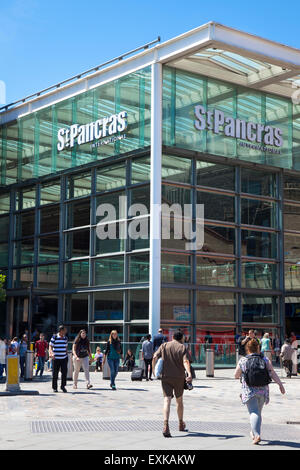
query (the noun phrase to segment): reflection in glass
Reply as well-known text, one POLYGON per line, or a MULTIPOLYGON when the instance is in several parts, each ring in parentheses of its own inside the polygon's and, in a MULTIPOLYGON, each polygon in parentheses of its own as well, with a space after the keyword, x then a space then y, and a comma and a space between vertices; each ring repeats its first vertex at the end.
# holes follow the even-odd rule
POLYGON ((129 312, 131 320, 141 320, 139 319, 148 320, 149 318, 149 289, 135 289, 128 291, 129 295, 129 312))
POLYGON ((196 162, 197 180, 197 185, 221 189, 235 191, 235 168, 232 166, 227 166, 215 163, 211 163, 197 160, 196 162))
POLYGON ((40 233, 47 233, 59 231, 60 208, 58 205, 54 205, 40 210, 40 233))
POLYGON ((231 260, 225 260, 218 258, 209 258, 197 257, 197 272, 196 274, 197 284, 202 285, 231 286, 235 286, 236 282, 235 275, 236 266, 235 265, 235 261, 231 260))
POLYGON ((263 289, 274 289, 278 288, 278 269, 276 264, 265 263, 249 262, 242 262, 242 287, 250 288, 263 289))
POLYGON ((52 265, 39 266, 38 269, 38 287, 43 288, 56 289, 58 288, 59 276, 59 265, 55 264, 50 264, 52 265))
POLYGON ((90 225, 90 200, 74 202, 67 204, 67 228, 79 227, 84 226, 90 225))
POLYGON ((191 184, 192 166, 192 160, 190 159, 179 157, 177 156, 163 155, 162 160, 162 180, 167 180, 180 183, 186 183, 191 184))
POLYGON ((150 161, 150 157, 144 157, 140 158, 136 158, 132 159, 131 170, 131 184, 135 184, 149 181, 150 179, 150 174, 151 168, 150 161))
POLYGON ((167 283, 191 283, 191 258, 190 256, 175 254, 168 254, 162 253, 161 262, 161 281, 167 283))
POLYGON ((90 195, 91 191, 91 172, 77 175, 72 175, 67 178, 67 199, 75 198, 90 195))
POLYGON ((142 254, 131 255, 129 258, 129 282, 148 282, 149 280, 149 253, 140 253, 142 254))
POLYGON ((123 320, 123 291, 118 291, 114 290, 112 291, 105 291, 95 292, 94 295, 95 308, 94 319, 95 321, 106 320, 123 320))
POLYGON ((67 245, 66 246, 66 258, 74 258, 88 256, 89 254, 90 232, 89 230, 83 230, 79 231, 74 231, 66 234, 67 245))
POLYGON ((275 175, 266 173, 267 172, 258 171, 246 168, 241 168, 241 192, 261 196, 276 196, 276 182, 275 175))
POLYGON ((89 261, 87 260, 85 261, 78 261, 70 262, 65 264, 65 287, 70 288, 84 286, 89 286, 89 261))
POLYGON ((216 194, 197 191, 197 204, 204 204, 204 215, 205 219, 219 220, 225 222, 235 222, 235 198, 233 197, 216 194))
POLYGON ((197 322, 210 322, 208 321, 217 322, 215 321, 233 322, 235 321, 236 307, 236 299, 234 293, 224 292, 197 291, 197 307, 196 318, 197 322))
POLYGON ((95 285, 99 285, 99 286, 103 285, 124 284, 124 256, 113 256, 115 257, 103 258, 95 260, 95 285))
POLYGON ((250 256, 266 258, 277 258, 277 234, 275 233, 253 231, 243 230, 241 232, 241 239, 242 243, 241 250, 242 256, 250 256))
POLYGON ((269 297, 265 296, 243 295, 242 300, 243 314, 243 322, 248 323, 276 323, 278 316, 278 297, 274 296, 269 297))
POLYGON ((122 187, 126 185, 126 166, 125 162, 120 164, 116 164, 106 167, 97 169, 97 174, 96 191, 99 192, 106 191, 122 187))
POLYGON ((60 200, 61 189, 61 185, 59 180, 52 181, 54 182, 43 184, 41 185, 40 196, 40 205, 50 204, 51 203, 58 203, 60 200))
POLYGON ((276 203, 242 198, 241 201, 241 223, 243 224, 260 226, 276 228, 277 227, 276 214, 276 210, 277 206, 276 203))

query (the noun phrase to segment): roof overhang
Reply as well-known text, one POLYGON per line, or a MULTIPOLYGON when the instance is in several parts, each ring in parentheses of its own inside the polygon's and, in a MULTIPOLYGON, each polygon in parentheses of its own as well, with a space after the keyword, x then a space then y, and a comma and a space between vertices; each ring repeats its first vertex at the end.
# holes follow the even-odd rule
POLYGON ((44 94, 37 93, 36 97, 0 113, 0 123, 8 122, 84 92, 158 62, 183 70, 218 79, 242 86, 279 95, 288 98, 292 98, 296 88, 300 87, 300 50, 246 33, 214 22, 210 22, 197 28, 121 61, 89 75, 84 78, 80 78, 64 86, 56 85, 53 90, 44 94))

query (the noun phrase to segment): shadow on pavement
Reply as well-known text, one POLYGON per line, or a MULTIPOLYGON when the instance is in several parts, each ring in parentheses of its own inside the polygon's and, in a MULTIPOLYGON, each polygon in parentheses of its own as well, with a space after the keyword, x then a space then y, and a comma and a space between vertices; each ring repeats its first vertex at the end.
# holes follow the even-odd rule
POLYGON ((288 441, 280 441, 276 440, 272 441, 266 441, 262 440, 260 444, 258 445, 263 447, 266 446, 278 446, 287 447, 296 448, 300 449, 300 443, 288 441))
POLYGON ((198 432, 188 432, 186 436, 187 437, 210 437, 223 439, 225 440, 237 438, 242 438, 246 436, 241 435, 234 435, 216 434, 210 434, 198 432))

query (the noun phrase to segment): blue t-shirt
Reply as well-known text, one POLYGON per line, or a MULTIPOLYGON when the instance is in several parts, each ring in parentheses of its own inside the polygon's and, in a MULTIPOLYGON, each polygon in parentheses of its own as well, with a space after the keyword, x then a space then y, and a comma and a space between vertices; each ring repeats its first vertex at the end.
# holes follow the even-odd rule
POLYGON ((27 347, 27 343, 23 342, 20 342, 19 345, 19 355, 22 357, 26 356, 27 347))

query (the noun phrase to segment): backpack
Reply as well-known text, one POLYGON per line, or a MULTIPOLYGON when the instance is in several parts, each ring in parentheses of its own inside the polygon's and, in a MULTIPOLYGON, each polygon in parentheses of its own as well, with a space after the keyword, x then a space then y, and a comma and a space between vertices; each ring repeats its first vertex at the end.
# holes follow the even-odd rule
POLYGON ((251 387, 260 387, 267 386, 271 381, 267 367, 266 361, 264 359, 260 354, 254 354, 250 356, 246 356, 247 358, 246 366, 244 374, 244 378, 247 385, 251 387))

